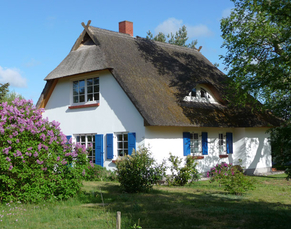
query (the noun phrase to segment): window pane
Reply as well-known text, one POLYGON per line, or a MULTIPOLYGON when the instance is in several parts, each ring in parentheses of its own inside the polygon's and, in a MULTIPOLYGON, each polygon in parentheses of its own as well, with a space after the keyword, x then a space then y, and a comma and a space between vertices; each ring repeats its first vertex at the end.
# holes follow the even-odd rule
POLYGON ((80 88, 85 87, 85 81, 84 80, 80 80, 79 82, 79 86, 80 88))
POLYGON ((93 84, 93 79, 91 78, 92 79, 87 79, 87 86, 89 86, 93 84))
POLYGON ((87 97, 87 101, 93 101, 93 94, 88 94, 87 97))
POLYGON ((93 91, 93 87, 92 86, 88 86, 87 89, 87 93, 92 93, 93 91))
POLYGON ((127 149, 128 147, 128 142, 126 142, 128 141, 124 142, 124 148, 127 149))
POLYGON ((97 78, 94 78, 94 84, 99 84, 99 77, 95 77, 97 78))
POLYGON ((81 136, 81 142, 85 142, 85 136, 81 136))
POLYGON ((128 155, 128 150, 124 150, 124 154, 127 155, 128 155))
POLYGON ((122 138, 122 134, 118 134, 117 136, 117 140, 120 141, 124 140, 122 138))
POLYGON ((97 92, 99 92, 99 86, 97 85, 98 86, 94 86, 94 90, 95 94, 97 92))
POLYGON ((124 156, 123 150, 118 150, 118 156, 124 156))
POLYGON ((78 89, 76 88, 73 89, 73 93, 74 97, 76 95, 78 95, 78 89))
POLYGON ((73 98, 73 102, 76 103, 78 103, 78 96, 74 96, 73 98))
POLYGON ((76 140, 77 138, 77 142, 80 142, 80 136, 77 136, 76 140))
POLYGON ((128 141, 128 135, 126 134, 122 135, 124 136, 124 141, 128 141))
POLYGON ((194 97, 196 97, 196 88, 193 88, 191 92, 191 96, 194 97))
POLYGON ((85 88, 80 88, 79 92, 80 96, 81 94, 84 95, 85 93, 85 88))
POLYGON ((78 88, 79 82, 78 81, 74 81, 73 84, 73 88, 78 88))
POLYGON ((201 96, 203 99, 206 95, 206 91, 205 90, 201 88, 201 96))
POLYGON ((94 100, 97 101, 99 100, 99 94, 97 93, 98 94, 94 94, 94 100))
POLYGON ((87 136, 87 138, 88 142, 92 142, 92 136, 87 136))
POLYGON ((123 142, 118 142, 118 149, 123 149, 123 142))
POLYGON ((85 100, 85 96, 84 95, 80 95, 80 102, 84 102, 85 100))

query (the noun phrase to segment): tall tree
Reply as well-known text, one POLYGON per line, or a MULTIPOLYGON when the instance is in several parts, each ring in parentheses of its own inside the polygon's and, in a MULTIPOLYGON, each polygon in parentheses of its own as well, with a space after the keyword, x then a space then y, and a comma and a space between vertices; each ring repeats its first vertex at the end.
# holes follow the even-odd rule
POLYGON ((171 33, 172 34, 165 35, 164 33, 160 32, 155 36, 154 37, 150 30, 147 33, 147 34, 146 38, 149 39, 157 41, 164 42, 181 46, 186 47, 192 48, 194 49, 198 42, 195 40, 192 41, 188 44, 186 44, 187 40, 188 40, 187 33, 187 29, 185 25, 183 25, 175 34, 171 33))
MULTIPOLYGON (((228 74, 231 86, 241 92, 230 96, 235 103, 248 103, 248 93, 261 101, 265 107, 269 109, 276 115, 282 118, 286 121, 281 127, 274 128, 271 133, 272 139, 272 149, 274 158, 277 163, 285 164, 291 160, 291 89, 291 4, 290 0, 232 0, 235 6, 229 17, 222 19, 221 24, 222 36, 224 40, 222 47, 226 47, 227 53, 222 58, 229 71, 228 74)), ((291 165, 286 171, 289 177, 291 177, 291 165)))
POLYGON ((7 94, 9 90, 8 87, 9 87, 9 83, 4 84, 0 83, 0 103, 4 101, 4 99, 7 94))

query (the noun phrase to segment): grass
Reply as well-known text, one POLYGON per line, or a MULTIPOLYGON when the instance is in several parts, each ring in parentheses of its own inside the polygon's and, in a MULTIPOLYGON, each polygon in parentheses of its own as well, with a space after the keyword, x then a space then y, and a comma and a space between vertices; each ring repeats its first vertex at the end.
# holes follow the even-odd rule
POLYGON ((286 174, 264 177, 254 177, 256 184, 256 189, 242 196, 235 196, 227 194, 217 183, 210 183, 206 181, 199 181, 190 186, 180 187, 156 186, 152 192, 144 194, 134 194, 122 193, 119 188, 119 184, 114 182, 84 182, 83 192, 77 197, 66 201, 54 203, 28 204, 12 203, 8 205, 0 205, 0 228, 97 228, 103 229, 116 228, 116 212, 121 210, 122 220, 122 229, 127 229, 139 221, 143 229, 150 228, 184 229, 193 228, 253 228, 257 229, 264 228, 290 228, 291 216, 291 182, 285 180, 286 174))

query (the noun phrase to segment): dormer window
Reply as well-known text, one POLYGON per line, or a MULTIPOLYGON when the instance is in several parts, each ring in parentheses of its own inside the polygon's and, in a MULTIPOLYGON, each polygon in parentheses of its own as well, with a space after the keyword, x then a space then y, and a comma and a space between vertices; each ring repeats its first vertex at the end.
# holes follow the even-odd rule
POLYGON ((187 96, 184 97, 184 101, 195 102, 204 102, 213 103, 217 103, 217 102, 211 92, 206 88, 199 85, 198 85, 192 89, 187 96))

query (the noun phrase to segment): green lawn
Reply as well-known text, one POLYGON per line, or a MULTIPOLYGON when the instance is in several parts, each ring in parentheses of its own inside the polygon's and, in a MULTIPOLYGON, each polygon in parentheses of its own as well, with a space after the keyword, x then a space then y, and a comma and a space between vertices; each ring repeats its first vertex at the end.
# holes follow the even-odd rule
POLYGON ((204 181, 197 182, 190 186, 178 187, 156 186, 152 192, 145 194, 127 194, 120 191, 118 183, 110 182, 84 182, 83 194, 78 197, 67 201, 53 203, 43 203, 36 205, 13 203, 9 205, 0 205, 0 228, 96 228, 104 229, 115 228, 116 212, 121 210, 122 218, 122 229, 127 229, 139 220, 143 229, 150 228, 165 228, 169 229, 186 228, 253 228, 257 229, 268 228, 291 228, 291 181, 285 181, 285 174, 265 177, 254 177, 256 184, 256 189, 242 196, 227 195, 217 183, 211 183, 204 181))

